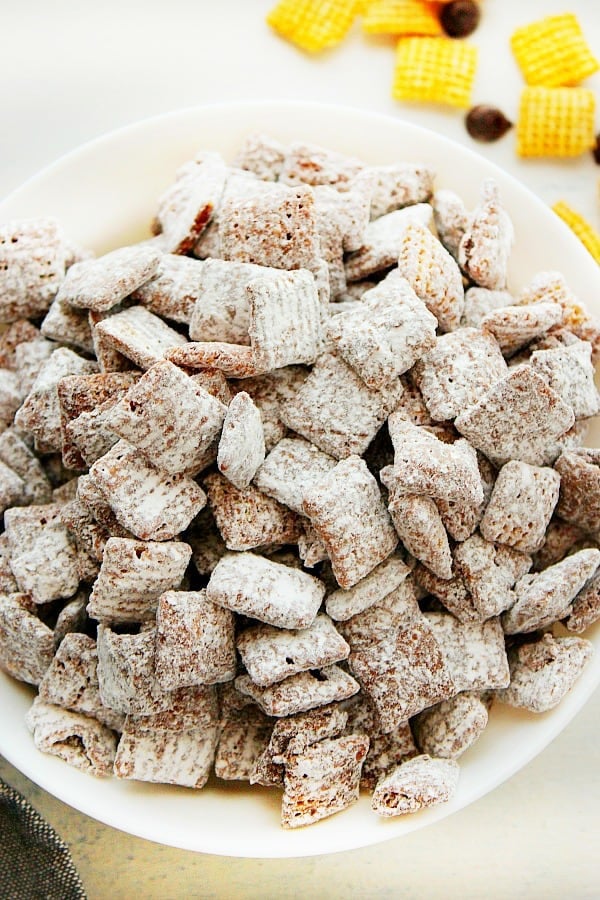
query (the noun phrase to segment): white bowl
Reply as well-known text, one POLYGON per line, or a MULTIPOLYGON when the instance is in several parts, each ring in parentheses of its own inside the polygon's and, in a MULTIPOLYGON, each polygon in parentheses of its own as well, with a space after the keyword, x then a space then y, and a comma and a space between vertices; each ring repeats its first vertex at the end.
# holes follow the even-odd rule
MULTIPOLYGON (((438 173, 437 185, 455 189, 471 206, 476 204, 481 179, 495 177, 515 226, 516 244, 511 258, 510 287, 516 290, 540 270, 560 269, 577 295, 595 312, 600 314, 600 270, 566 226, 526 188, 482 157, 434 133, 396 119, 355 109, 300 103, 265 102, 221 105, 185 110, 155 118, 112 133, 69 154, 26 183, 0 205, 0 219, 50 214, 59 218, 72 238, 101 252, 146 235, 158 195, 171 182, 175 169, 202 147, 219 151, 231 159, 246 133, 262 130, 284 141, 309 140, 378 163, 417 161, 432 164, 438 173)), ((588 632, 598 651, 571 693, 552 711, 538 716, 498 706, 493 709, 489 727, 475 746, 462 757, 459 788, 452 802, 411 816, 382 821, 371 811, 367 795, 347 811, 307 828, 285 832, 279 826, 280 792, 240 784, 212 783, 201 791, 90 777, 37 750, 23 722, 33 691, 0 673, 0 752, 33 781, 74 808, 125 832, 179 848, 236 857, 297 857, 349 850, 398 837, 448 816, 492 790, 531 760, 566 726, 600 683, 600 626, 588 632)), ((599 445, 597 429, 590 442, 599 445)))

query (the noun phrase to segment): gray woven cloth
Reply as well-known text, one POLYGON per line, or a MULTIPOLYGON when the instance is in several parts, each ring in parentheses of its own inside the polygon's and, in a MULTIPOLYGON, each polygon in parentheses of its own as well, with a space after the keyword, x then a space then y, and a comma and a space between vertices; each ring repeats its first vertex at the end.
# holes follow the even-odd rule
POLYGON ((5 900, 86 900, 86 896, 79 876, 73 864, 68 848, 52 828, 19 793, 0 780, 0 899, 5 900))

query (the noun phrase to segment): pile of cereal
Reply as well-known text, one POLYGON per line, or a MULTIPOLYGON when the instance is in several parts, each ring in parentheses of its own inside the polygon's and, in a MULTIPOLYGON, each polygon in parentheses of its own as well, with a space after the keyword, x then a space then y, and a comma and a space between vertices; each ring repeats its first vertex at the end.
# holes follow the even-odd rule
POLYGON ((539 272, 516 297, 506 287, 513 228, 493 182, 484 183, 479 207, 469 211, 451 190, 434 190, 434 172, 421 164, 365 165, 360 160, 304 143, 288 145, 257 135, 249 137, 231 167, 216 153, 202 152, 184 166, 158 204, 153 238, 98 257, 71 244, 53 219, 8 222, 0 227, 0 494, 5 527, 0 539, 0 667, 40 691, 26 718, 37 747, 93 774, 202 788, 210 776, 281 789, 284 827, 307 825, 346 808, 368 789, 375 812, 387 818, 446 801, 457 787, 459 757, 484 731, 493 701, 538 712, 553 708, 577 680, 593 649, 580 634, 600 616, 600 451, 581 447, 589 422, 600 409, 592 362, 600 355, 600 324, 592 319, 557 272, 539 272))

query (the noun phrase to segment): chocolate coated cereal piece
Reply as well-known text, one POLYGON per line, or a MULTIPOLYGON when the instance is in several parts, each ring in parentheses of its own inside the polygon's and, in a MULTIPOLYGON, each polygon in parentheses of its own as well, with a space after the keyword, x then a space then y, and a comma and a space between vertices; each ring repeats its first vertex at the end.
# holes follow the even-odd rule
POLYGON ((88 612, 91 617, 106 623, 144 622, 154 620, 159 598, 163 592, 179 588, 191 556, 190 545, 179 541, 163 542, 149 542, 112 537, 107 540, 103 553, 101 569, 90 596, 88 612))
POLYGON ((491 497, 480 524, 481 533, 486 540, 506 544, 524 553, 533 553, 542 546, 551 517, 559 498, 560 476, 554 469, 529 465, 523 462, 512 461, 505 464, 498 474, 491 497))
POLYGON ((26 319, 18 319, 6 327, 6 329, 0 334, 0 368, 12 370, 16 370, 17 366, 16 357, 16 349, 19 344, 29 342, 39 338, 40 334, 40 330, 26 319))
POLYGON ((226 378, 243 379, 265 374, 255 360, 254 351, 251 347, 243 345, 208 341, 210 342, 191 342, 167 352, 166 358, 177 365, 185 368, 198 369, 214 369, 222 371, 226 378))
POLYGON ((76 263, 69 268, 57 294, 57 300, 65 302, 72 306, 104 312, 116 305, 155 275, 162 255, 152 245, 140 244, 120 248, 97 258, 76 263))
POLYGON ((409 722, 402 722, 393 730, 385 735, 380 733, 375 712, 371 704, 363 696, 359 695, 341 704, 348 710, 348 722, 345 733, 365 733, 369 738, 369 749, 362 768, 360 784, 361 789, 373 791, 380 778, 399 765, 418 754, 409 722))
POLYGON ((293 142, 286 150, 279 178, 281 182, 292 185, 307 184, 312 186, 323 185, 333 186, 342 191, 348 190, 351 182, 365 166, 360 160, 311 143, 293 142))
POLYGON ((142 540, 170 540, 186 528, 206 503, 206 496, 202 490, 192 479, 180 474, 172 475, 153 466, 142 457, 138 450, 124 440, 120 441, 90 468, 90 478, 103 495, 121 525, 142 540))
POLYGON ((122 713, 147 716, 168 710, 173 702, 173 696, 161 689, 156 681, 155 672, 155 629, 141 631, 137 634, 118 634, 105 625, 100 625, 98 629, 97 642, 98 664, 97 672, 101 699, 105 706, 122 713))
POLYGON ((486 617, 478 609, 462 577, 458 575, 448 580, 440 578, 420 563, 414 570, 414 578, 425 591, 438 599, 448 611, 452 613, 460 622, 481 622, 486 617))
POLYGON ((479 622, 500 614, 515 603, 515 595, 512 589, 517 581, 529 571, 532 562, 531 557, 508 547, 496 545, 475 533, 464 542, 456 546, 454 556, 456 571, 463 581, 471 596, 471 601, 480 614, 479 622))
POLYGON ((370 222, 365 231, 363 246, 348 257, 345 265, 346 277, 349 282, 360 281, 374 274, 397 264, 405 230, 409 224, 414 223, 429 227, 432 220, 432 210, 429 204, 420 203, 402 209, 393 211, 370 222))
POLYGON ((27 725, 33 734, 34 743, 38 750, 57 756, 78 769, 97 776, 111 776, 117 743, 117 738, 114 732, 94 719, 80 713, 72 712, 36 699, 26 718, 27 725))
POLYGON ((538 574, 523 577, 515 586, 516 602, 503 616, 503 626, 506 634, 526 633, 540 629, 570 614, 573 600, 595 573, 600 563, 600 549, 583 549, 538 574))
POLYGON ((488 710, 486 704, 477 693, 464 692, 419 714, 412 723, 416 740, 421 752, 436 757, 455 759, 462 755, 479 737, 488 724, 488 710))
POLYGON ((264 494, 252 485, 241 491, 219 472, 214 472, 207 476, 203 482, 208 495, 208 501, 220 533, 228 549, 241 551, 281 544, 297 543, 302 531, 302 525, 298 515, 272 498, 264 494))
POLYGON ((0 668, 18 680, 38 685, 54 658, 55 644, 53 631, 38 618, 34 611, 35 607, 29 595, 18 593, 0 594, 0 668))
POLYGON ((287 405, 305 380, 308 374, 308 369, 301 366, 288 366, 258 377, 244 379, 231 385, 234 391, 244 390, 250 395, 260 411, 263 423, 266 451, 271 450, 287 433, 287 429, 280 418, 280 413, 287 405))
POLYGON ((106 539, 111 536, 127 538, 133 537, 130 531, 122 526, 118 521, 112 509, 105 499, 104 495, 88 475, 80 475, 77 481, 76 499, 89 511, 92 517, 106 532, 106 539))
POLYGON ((346 588, 352 587, 392 553, 397 545, 397 537, 382 499, 378 485, 362 459, 352 456, 338 464, 305 491, 303 506, 306 514, 325 547, 331 560, 334 573, 340 587, 346 588))
POLYGON ((544 542, 540 548, 533 556, 533 571, 540 571, 555 563, 559 562, 570 552, 595 546, 594 542, 580 527, 556 518, 550 522, 545 536, 544 542))
POLYGON ((18 587, 11 570, 10 565, 11 553, 8 539, 8 535, 5 532, 0 535, 0 595, 9 594, 18 592, 18 587))
POLYGON ((247 552, 243 553, 228 553, 218 563, 212 573, 206 589, 208 600, 226 608, 280 628, 300 629, 309 627, 315 619, 325 592, 325 585, 317 579, 297 569, 269 561, 265 558, 247 552))
POLYGON ((491 290, 487 288, 472 286, 465 292, 465 303, 461 325, 465 327, 480 328, 485 317, 496 310, 513 305, 514 299, 508 291, 502 290, 491 290))
POLYGON ((564 624, 569 631, 580 634, 600 618, 600 574, 597 574, 588 582, 575 598, 570 614, 564 624))
POLYGON ((283 438, 276 444, 258 470, 254 479, 255 486, 264 493, 289 507, 298 513, 303 514, 303 498, 305 489, 326 472, 330 471, 336 464, 336 460, 307 441, 299 437, 283 438))
POLYGON ((86 611, 86 606, 88 597, 86 589, 84 589, 77 592, 73 598, 67 601, 59 613, 54 628, 54 632, 55 644, 58 648, 67 635, 73 633, 82 633, 84 632, 88 622, 86 611))
POLYGON ((51 305, 41 325, 41 334, 45 337, 53 340, 59 343, 71 346, 78 350, 83 350, 90 353, 94 353, 94 348, 88 311, 71 306, 65 301, 57 297, 51 305))
POLYGON ((309 747, 300 755, 291 756, 286 760, 282 806, 282 824, 284 828, 293 828, 307 825, 346 809, 358 800, 361 768, 369 747, 369 739, 363 735, 348 735, 340 738, 325 740, 309 747))
POLYGON ((333 345, 371 389, 381 389, 395 382, 398 376, 407 371, 435 342, 436 319, 416 296, 406 280, 401 277, 392 279, 388 277, 377 286, 367 291, 356 309, 337 316, 328 325, 328 336, 333 345))
POLYGON ((406 494, 392 489, 388 507, 395 529, 402 543, 409 553, 442 579, 450 579, 452 575, 452 556, 448 541, 448 537, 435 502, 429 497, 416 494, 406 494))
POLYGON ((233 613, 207 600, 205 591, 189 591, 167 590, 159 599, 157 612, 156 673, 159 684, 165 690, 172 691, 178 688, 201 684, 210 684, 232 680, 236 673, 236 661, 233 613))
POLYGON ((495 692, 495 696, 498 700, 511 706, 524 708, 537 713, 545 712, 555 707, 572 688, 595 651, 592 643, 580 638, 556 638, 546 633, 541 639, 512 648, 509 654, 511 681, 507 688, 495 692))
POLYGON ((452 759, 433 758, 425 754, 409 760, 391 772, 378 783, 372 798, 372 806, 375 812, 384 817, 390 817, 414 812, 450 800, 456 790, 459 774, 458 764, 452 759))
POLYGON ((267 748, 273 727, 273 720, 264 715, 250 700, 247 706, 229 709, 222 718, 220 735, 215 758, 215 776, 225 780, 250 780, 258 762, 267 748))
POLYGON ((94 328, 109 345, 143 369, 147 369, 164 358, 168 350, 186 345, 186 339, 162 320, 142 306, 133 306, 98 321, 94 328))
POLYGON ((131 292, 132 299, 160 317, 185 324, 189 324, 192 318, 194 307, 200 293, 204 272, 204 262, 169 253, 161 254, 156 271, 151 278, 131 292))
POLYGON ((477 404, 459 415, 455 421, 455 428, 493 462, 500 464, 516 459, 534 465, 542 466, 554 460, 553 443, 572 427, 574 420, 572 409, 534 372, 531 366, 523 365, 511 370, 487 392, 477 404))
POLYGON ((0 227, 0 322, 10 323, 20 319, 37 318, 48 309, 64 276, 67 251, 65 239, 57 222, 50 217, 24 220, 15 220, 4 223, 0 227))
POLYGON ((23 481, 17 473, 0 460, 0 516, 8 508, 17 504, 22 498, 25 486, 23 481))
POLYGON ((242 391, 235 395, 227 410, 219 443, 217 462, 219 470, 240 490, 248 487, 265 457, 265 447, 264 434, 260 412, 248 394, 242 391))
POLYGON ((196 569, 200 575, 209 575, 219 560, 227 551, 225 544, 218 530, 212 512, 206 506, 195 519, 186 533, 186 539, 192 548, 192 560, 196 569))
POLYGON ((432 203, 434 214, 434 222, 440 241, 452 256, 457 259, 459 246, 468 224, 469 218, 467 210, 461 198, 452 191, 445 189, 440 189, 433 194, 432 203))
POLYGON ((472 328, 462 328, 457 331, 438 337, 434 346, 417 361, 413 374, 431 417, 439 422, 453 419, 478 401, 485 392, 507 373, 507 366, 496 340, 484 331, 472 328))
POLYGON ((335 620, 344 621, 365 610, 374 604, 382 600, 405 580, 410 573, 410 569, 402 560, 400 556, 394 554, 390 556, 376 567, 364 578, 355 585, 347 590, 341 589, 335 590, 326 597, 326 612, 335 620))
POLYGON ((283 630, 264 624, 252 626, 241 633, 237 639, 237 648, 248 673, 254 683, 262 687, 267 687, 299 672, 321 668, 346 659, 351 649, 337 631, 330 618, 323 614, 319 614, 308 628, 296 630, 283 630))
POLYGON ((600 451, 591 449, 583 448, 562 453, 554 466, 561 477, 560 497, 556 512, 565 521, 580 526, 584 531, 594 533, 600 531, 600 451))
POLYGON ((527 306, 520 306, 508 305, 494 310, 486 314, 481 321, 481 327, 491 333, 496 339, 504 355, 508 357, 513 355, 520 349, 561 322, 563 318, 563 310, 558 304, 542 302, 527 306))
POLYGON ((437 319, 441 330, 452 331, 459 326, 464 306, 464 292, 461 273, 456 262, 428 228, 423 225, 412 222, 405 229, 399 246, 398 270, 407 280, 417 295, 437 319))
POLYGON ((532 353, 530 360, 532 367, 563 400, 574 409, 575 420, 596 415, 600 410, 600 397, 594 383, 594 369, 591 359, 592 347, 588 342, 578 342, 569 346, 546 350, 539 350, 532 353))
POLYGON ((208 779, 213 763, 218 737, 218 728, 216 724, 201 728, 186 728, 175 732, 149 726, 143 718, 134 720, 129 716, 120 739, 114 763, 114 773, 117 777, 161 784, 173 784, 196 789, 202 788, 208 779))
POLYGON ((113 408, 108 419, 109 427, 118 435, 137 447, 152 464, 170 474, 194 475, 209 463, 213 457, 208 452, 220 433, 226 413, 224 405, 169 361, 163 360, 151 367, 128 391, 113 408))
POLYGON ((250 339, 248 332, 250 321, 250 299, 246 290, 250 280, 257 275, 268 276, 279 270, 273 270, 247 263, 210 259, 203 263, 190 322, 190 340, 195 341, 213 341, 249 345, 250 339))
POLYGON ((508 259, 514 239, 514 232, 511 220, 501 205, 497 186, 492 180, 485 180, 482 186, 481 204, 472 214, 459 246, 458 262, 467 275, 479 286, 495 290, 506 289, 508 259))
POLYGON ((459 542, 464 541, 474 533, 478 526, 491 496, 496 476, 496 471, 489 461, 478 451, 477 458, 484 498, 481 504, 474 504, 467 501, 445 500, 437 499, 436 503, 444 525, 450 537, 459 542))
POLYGON ((376 219, 397 209, 412 205, 429 201, 432 195, 435 172, 425 164, 415 164, 397 163, 392 165, 370 166, 365 170, 373 179, 373 191, 371 201, 371 218, 376 219))
POLYGON ((271 136, 260 133, 253 133, 246 137, 233 162, 234 166, 252 173, 262 180, 267 181, 277 181, 281 172, 286 153, 286 147, 271 136))
POLYGON ((509 672, 502 627, 498 618, 492 618, 482 623, 461 623, 453 616, 444 613, 426 612, 425 617, 439 646, 454 683, 456 693, 468 690, 485 690, 505 687, 509 682, 509 672))
POLYGON ((227 175, 227 167, 218 153, 201 153, 193 160, 181 167, 177 173, 175 181, 160 198, 157 215, 157 219, 162 235, 161 245, 167 253, 186 254, 192 249, 213 215, 213 211, 219 206, 225 187, 227 175))
POLYGON ((282 717, 291 715, 347 698, 358 692, 360 686, 347 672, 335 665, 330 665, 321 669, 300 672, 272 685, 263 688, 255 684, 248 675, 239 675, 234 682, 237 690, 249 696, 256 701, 265 714, 277 717, 282 717))
POLYGON ((30 391, 42 366, 57 347, 54 343, 40 336, 36 339, 18 344, 15 349, 15 362, 18 386, 21 396, 26 396, 30 391))

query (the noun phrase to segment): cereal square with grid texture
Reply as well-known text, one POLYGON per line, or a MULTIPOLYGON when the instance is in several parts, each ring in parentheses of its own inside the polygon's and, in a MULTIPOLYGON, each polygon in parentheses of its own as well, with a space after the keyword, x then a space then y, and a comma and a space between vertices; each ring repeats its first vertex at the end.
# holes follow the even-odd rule
POLYGON ((514 231, 511 219, 501 204, 498 187, 493 180, 489 179, 482 183, 480 204, 471 214, 468 225, 459 245, 458 263, 463 270, 476 285, 494 290, 506 289, 508 261, 514 240, 514 231))
POLYGON ((440 648, 454 683, 456 693, 468 690, 483 690, 507 687, 509 681, 509 670, 502 627, 498 618, 492 618, 482 623, 461 623, 453 616, 445 613, 429 612, 424 615, 440 648))
POLYGON ((257 548, 267 549, 273 545, 297 543, 302 531, 300 517, 294 512, 271 497, 264 494, 253 485, 241 490, 231 483, 225 476, 218 472, 214 472, 205 477, 203 483, 208 495, 208 501, 220 533, 228 549, 242 551, 257 548))
POLYGON ((199 279, 191 317, 189 333, 191 341, 219 341, 247 345, 251 344, 248 332, 250 321, 250 299, 246 290, 251 278, 261 275, 268 278, 276 272, 250 263, 210 259, 202 263, 202 273, 199 279))
POLYGON ((184 345, 167 351, 165 355, 168 360, 183 368, 204 370, 209 369, 221 371, 226 378, 241 379, 249 378, 264 374, 263 369, 257 364, 253 348, 245 345, 209 341, 207 342, 189 342, 184 345))
POLYGON ((252 133, 245 138, 233 161, 233 166, 252 173, 258 178, 265 181, 278 181, 286 154, 286 147, 276 139, 263 133, 252 133))
POLYGON ((156 620, 157 627, 156 648, 156 677, 162 689, 172 691, 179 688, 202 684, 211 684, 233 680, 237 669, 234 628, 234 616, 232 612, 207 600, 205 590, 189 591, 167 590, 159 599, 156 620))
POLYGON ((78 308, 91 309, 102 312, 109 310, 154 276, 158 268, 161 257, 160 252, 148 243, 119 248, 100 257, 76 263, 69 268, 57 294, 57 299, 78 308))
POLYGON ((347 709, 348 721, 345 733, 364 733, 370 738, 369 750, 362 769, 360 783, 361 789, 373 791, 380 778, 397 766, 419 754, 411 730, 409 722, 401 722, 393 731, 380 735, 375 712, 370 702, 360 695, 341 704, 347 709))
POLYGON ((406 227, 400 244, 398 262, 398 272, 405 277, 417 295, 436 318, 442 331, 452 331, 459 326, 464 307, 464 292, 461 273, 455 260, 428 228, 412 222, 406 227))
POLYGON ((372 796, 372 808, 379 816, 390 817, 416 812, 421 809, 449 801, 455 792, 459 777, 459 767, 455 760, 432 757, 424 753, 405 762, 379 781, 372 796))
POLYGON ((480 622, 485 618, 476 606, 463 578, 457 575, 450 579, 441 579, 422 564, 417 564, 414 570, 414 578, 421 587, 425 594, 429 594, 439 600, 441 604, 461 622, 480 622))
MULTIPOLYGON (((85 554, 97 563, 101 563, 106 543, 110 536, 109 530, 96 522, 89 508, 76 498, 61 506, 60 515, 60 520, 66 526, 76 545, 78 554, 85 554)), ((98 565, 94 580, 100 570, 98 565)))
POLYGON ((218 400, 171 362, 164 360, 152 366, 113 408, 108 419, 109 428, 136 447, 154 465, 171 474, 197 474, 207 463, 207 451, 219 436, 226 415, 226 407, 218 400))
POLYGON ((25 343, 36 339, 40 337, 40 333, 39 329, 26 319, 18 319, 6 327, 0 336, 0 367, 13 371, 17 369, 16 353, 16 349, 19 344, 25 343))
POLYGON ((217 461, 218 468, 238 489, 243 490, 248 487, 265 457, 265 442, 261 414, 249 395, 241 390, 231 401, 227 410, 219 443, 217 461))
POLYGON ((186 539, 192 548, 192 560, 197 571, 201 575, 210 575, 216 564, 227 551, 225 544, 219 532, 210 509, 207 505, 195 519, 186 533, 186 539))
POLYGON ((288 757, 286 761, 282 804, 281 821, 284 828, 294 828, 308 825, 348 808, 359 799, 361 768, 369 747, 369 739, 364 735, 354 734, 337 738, 324 740, 309 747, 301 754, 288 757))
POLYGON ((308 628, 296 630, 286 630, 263 624, 252 626, 241 633, 237 639, 237 647, 247 671, 254 683, 262 687, 267 687, 292 675, 312 669, 318 669, 346 659, 350 649, 327 615, 319 614, 308 628))
POLYGON ((571 632, 578 633, 584 632, 589 626, 597 621, 600 617, 600 573, 594 576, 577 595, 575 599, 569 616, 564 623, 566 628, 571 632))
MULTIPOLYGON (((112 536, 129 538, 133 537, 132 533, 119 523, 111 507, 103 494, 93 481, 89 475, 80 475, 77 481, 76 499, 90 514, 93 518, 107 533, 107 537, 112 536)), ((61 508, 61 518, 65 510, 66 506, 61 508)))
POLYGON ((8 221, 0 227, 0 322, 11 323, 19 319, 36 318, 47 311, 64 277, 67 252, 66 240, 58 223, 52 218, 33 219, 8 221))
POLYGON ((203 280, 205 264, 201 261, 178 255, 177 254, 161 254, 158 266, 153 276, 131 293, 132 299, 160 317, 184 324, 190 323, 196 301, 200 293, 203 280))
POLYGON ((136 634, 120 634, 101 624, 98 629, 97 640, 98 665, 97 670, 100 694, 103 704, 111 709, 127 714, 149 716, 169 709, 173 702, 173 696, 161 689, 156 680, 155 665, 155 629, 144 630, 136 634))
POLYGON ((506 544, 524 553, 532 553, 540 549, 545 539, 546 531, 559 497, 560 476, 554 469, 534 466, 518 461, 510 461, 503 466, 497 477, 491 497, 480 524, 481 533, 487 540, 506 544))
POLYGON ((461 326, 466 327, 480 328, 485 317, 494 311, 514 304, 514 297, 506 290, 492 290, 485 288, 473 286, 468 289, 465 294, 465 304, 461 326))
POLYGON ((392 490, 388 504, 388 509, 396 531, 403 545, 408 552, 441 578, 448 579, 452 577, 452 556, 446 530, 434 500, 427 496, 392 490))
POLYGON ((530 361, 533 368, 562 399, 573 408, 576 420, 596 415, 600 410, 600 396, 594 382, 594 368, 591 357, 592 347, 588 342, 579 341, 568 346, 553 349, 533 351, 530 361))
POLYGON ((367 4, 363 20, 363 30, 368 34, 412 35, 433 36, 443 35, 443 31, 437 8, 429 3, 422 0, 376 0, 367 4))
POLYGON ((142 306, 133 306, 102 319, 95 326, 95 330, 110 347, 129 359, 143 370, 162 360, 168 350, 177 347, 181 347, 187 343, 185 337, 168 325, 160 318, 142 306))
POLYGON ((561 306, 555 303, 540 302, 532 305, 523 306, 519 305, 508 305, 491 311, 484 316, 481 322, 481 327, 492 334, 500 346, 503 354, 508 357, 514 355, 517 351, 562 322, 563 316, 563 311, 561 306))
POLYGON ((302 503, 305 489, 336 465, 336 460, 301 437, 284 438, 276 444, 260 467, 254 479, 254 484, 259 490, 300 514, 304 514, 302 503))
POLYGON ((318 0, 280 0, 267 15, 267 22, 278 34, 294 43, 306 52, 314 53, 339 44, 346 36, 358 11, 358 3, 354 0, 332 0, 325 6, 318 0))
POLYGON ((481 696, 473 692, 463 692, 455 697, 445 701, 422 712, 412 721, 416 740, 421 752, 437 757, 455 759, 462 755, 482 734, 488 724, 488 708, 481 696))
POLYGON ((287 429, 280 418, 280 412, 292 398, 306 379, 309 373, 307 368, 300 366, 289 366, 261 376, 232 382, 230 386, 233 391, 244 390, 251 396, 261 413, 265 437, 265 446, 268 453, 287 433, 287 429))
POLYGON ((455 193, 447 189, 440 189, 435 192, 431 201, 433 207, 435 228, 440 241, 452 256, 457 260, 459 245, 468 225, 469 215, 463 200, 455 193))
POLYGON ((87 773, 97 776, 108 776, 112 775, 117 742, 117 736, 113 731, 92 718, 80 713, 69 711, 55 705, 45 703, 36 698, 26 717, 26 723, 32 733, 36 748, 42 752, 57 756, 69 764, 87 773))
POLYGON ((600 564, 600 550, 593 548, 580 550, 539 573, 523 577, 515 586, 516 602, 502 617, 503 628, 507 634, 527 633, 541 629, 570 614, 573 600, 595 574, 600 564))
POLYGON ((351 282, 360 281, 397 264, 404 234, 409 224, 414 223, 429 227, 433 220, 432 208, 426 203, 418 203, 389 213, 371 221, 365 230, 363 242, 363 246, 348 257, 345 266, 347 280, 351 282))
POLYGON ((537 641, 523 644, 512 649, 509 654, 509 659, 511 674, 511 684, 505 689, 496 691, 495 696, 499 701, 514 707, 519 707, 538 713, 545 712, 555 707, 575 684, 593 654, 593 645, 589 641, 579 638, 555 638, 550 634, 546 634, 537 641))
POLYGON ((300 672, 267 687, 260 687, 253 682, 249 675, 239 675, 235 682, 236 689, 252 698, 267 715, 278 717, 286 717, 334 702, 338 702, 356 694, 360 690, 357 681, 343 669, 334 664, 323 668, 300 672))
POLYGON ((329 323, 328 336, 337 350, 371 389, 381 389, 395 382, 398 377, 412 367, 419 358, 434 345, 437 321, 403 277, 391 280, 386 279, 379 285, 366 292, 356 310, 338 315, 329 323))
POLYGON ((218 153, 199 153, 195 159, 183 165, 176 174, 176 180, 159 199, 157 215, 157 221, 161 232, 163 249, 168 253, 185 254, 192 250, 211 218, 215 209, 219 206, 225 187, 228 169, 218 153))
MULTIPOLYGON (((248 697, 248 705, 230 709, 222 715, 220 735, 216 753, 214 769, 216 777, 225 780, 249 780, 259 760, 268 746, 273 727, 274 720, 266 716, 248 697)), ((243 700, 242 695, 236 695, 243 700)))
POLYGON ((517 125, 517 154, 522 157, 572 157, 577 156, 593 148, 595 141, 594 121, 595 117, 595 94, 590 90, 579 88, 567 88, 527 87, 522 90, 517 125))
POLYGON ((298 569, 274 562, 252 553, 228 553, 219 561, 212 573, 206 589, 206 595, 208 600, 233 611, 279 628, 299 629, 308 628, 314 621, 325 593, 325 585, 314 577, 298 569))
POLYGON ((496 476, 496 470, 483 454, 477 451, 477 460, 484 495, 483 500, 480 504, 472 503, 462 500, 435 500, 444 525, 450 537, 457 541, 464 541, 471 536, 478 527, 491 495, 496 476))
POLYGON ((182 474, 172 475, 157 468, 145 460, 136 448, 121 439, 111 450, 93 464, 88 475, 111 508, 120 524, 142 540, 170 540, 186 528, 206 503, 206 495, 194 481, 182 474))
POLYGON ((555 467, 561 477, 560 497, 556 512, 566 522, 578 525, 586 532, 595 533, 600 531, 600 451, 588 448, 563 452, 556 462, 555 467))
POLYGON ((496 340, 486 332, 476 328, 462 328, 455 332, 439 336, 434 345, 417 363, 414 372, 415 380, 422 394, 428 410, 433 419, 443 421, 452 419, 479 400, 482 395, 507 373, 507 367, 496 340))
POLYGON ((371 201, 371 218, 375 219, 395 210, 411 205, 428 202, 432 197, 435 174, 432 168, 425 164, 397 163, 391 165, 371 166, 367 168, 366 172, 371 175, 374 183, 371 201))
POLYGON ((36 608, 28 594, 13 592, 0 595, 0 668, 14 678, 27 683, 37 685, 50 665, 55 654, 55 643, 54 632, 36 616, 36 608))
POLYGON ((442 103, 461 108, 467 108, 470 104, 473 84, 477 67, 478 51, 476 47, 466 42, 437 37, 405 37, 400 39, 397 46, 392 95, 396 100, 406 100, 442 103))
POLYGON ((179 588, 191 556, 191 546, 182 542, 148 542, 112 537, 105 544, 100 572, 90 595, 88 609, 89 615, 102 622, 111 623, 139 622, 154 621, 159 597, 166 591, 179 588))
POLYGON ((572 12, 559 15, 549 16, 516 29, 511 36, 510 44, 527 84, 548 87, 571 86, 576 85, 599 69, 600 65, 593 55, 585 39, 577 18, 572 12))
POLYGON ((600 232, 585 218, 579 213, 562 200, 552 205, 553 210, 579 239, 596 261, 600 263, 600 232))
POLYGON ((531 557, 510 547, 496 545, 479 534, 475 534, 456 546, 454 554, 456 574, 463 582, 469 592, 472 604, 479 614, 478 621, 484 621, 498 615, 514 604, 516 597, 513 589, 517 581, 529 572, 532 562, 531 557))
POLYGON ((327 353, 320 356, 308 377, 289 399, 280 412, 280 418, 285 424, 324 451, 339 459, 364 452, 400 399, 402 392, 402 386, 399 380, 379 390, 371 390, 346 362, 339 355, 327 353))
POLYGON ((340 191, 346 191, 350 190, 355 178, 364 168, 364 163, 358 159, 318 145, 302 142, 293 142, 287 148, 280 175, 280 181, 293 186, 297 185, 306 184, 313 186, 328 186, 333 187, 340 191))
POLYGON ((327 595, 326 600, 326 611, 334 620, 344 621, 361 612, 383 599, 400 585, 408 577, 410 570, 399 554, 393 554, 381 563, 370 573, 353 587, 348 589, 337 589, 327 595))
POLYGON ((72 307, 65 301, 57 297, 52 303, 40 327, 42 335, 61 344, 65 344, 77 350, 83 350, 89 353, 93 353, 94 349, 88 310, 72 307))
POLYGON ((455 421, 455 426, 475 447, 483 452, 493 463, 501 464, 514 459, 541 466, 551 463, 556 456, 555 449, 556 442, 572 427, 574 420, 572 408, 561 399, 529 365, 521 365, 512 369, 485 394, 477 404, 459 415, 455 421))
POLYGON ((371 572, 374 568, 391 554, 397 546, 398 539, 383 501, 378 484, 363 460, 355 455, 341 462, 305 490, 303 508, 314 529, 324 545, 331 561, 334 574, 341 588, 350 588, 371 572))

